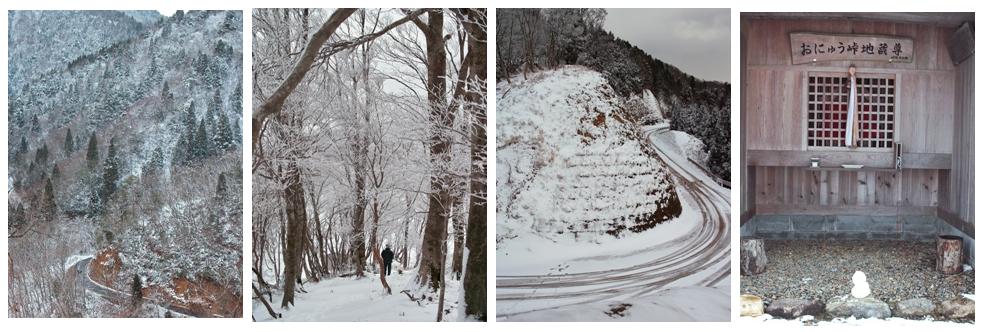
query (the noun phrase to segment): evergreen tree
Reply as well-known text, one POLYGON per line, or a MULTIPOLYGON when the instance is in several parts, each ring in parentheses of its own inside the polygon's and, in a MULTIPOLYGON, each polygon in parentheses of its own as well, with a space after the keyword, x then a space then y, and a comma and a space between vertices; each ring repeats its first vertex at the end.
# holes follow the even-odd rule
POLYGON ((242 112, 241 106, 242 108, 242 86, 241 82, 237 82, 236 87, 234 91, 230 97, 230 107, 231 111, 237 114, 242 112))
POLYGON ((115 139, 111 139, 106 158, 103 164, 103 183, 100 195, 101 202, 107 202, 109 198, 117 189, 116 184, 119 179, 119 162, 116 154, 115 139))
POLYGON ((95 133, 92 133, 89 140, 87 154, 87 164, 90 169, 95 169, 99 161, 99 153, 97 143, 97 139, 95 133))
POLYGON ((212 97, 210 108, 210 112, 211 110, 214 117, 217 114, 221 114, 222 106, 222 101, 219 89, 216 89, 214 92, 213 99, 212 97))
POLYGON ((160 97, 167 103, 165 104, 170 106, 171 102, 172 102, 174 97, 170 90, 170 88, 167 81, 165 81, 162 88, 160 95, 160 97))
POLYGON ((36 150, 35 157, 35 162, 40 165, 45 165, 48 159, 48 151, 46 143, 42 143, 44 144, 36 150))
POLYGON ((185 165, 190 158, 188 152, 189 154, 189 140, 184 132, 179 135, 178 140, 175 145, 172 152, 172 161, 173 165, 185 165))
POLYGON ((225 179, 225 176, 223 172, 220 172, 218 177, 216 191, 216 197, 220 199, 224 199, 226 197, 227 191, 227 187, 225 179))
POLYGON ((142 293, 143 286, 140 277, 135 273, 132 280, 131 291, 131 305, 135 308, 139 306, 143 300, 142 293))
POLYGON ((66 132, 66 136, 64 144, 64 149, 66 156, 71 154, 74 152, 75 146, 74 148, 73 136, 71 130, 71 128, 68 128, 66 132))
POLYGON ((55 219, 57 206, 55 201, 53 185, 50 179, 47 180, 38 205, 37 206, 37 211, 41 221, 46 224, 50 223, 55 219))
POLYGON ((234 145, 233 136, 234 135, 230 127, 228 118, 224 115, 220 115, 218 122, 218 128, 216 129, 216 133, 214 137, 214 146, 218 153, 224 152, 230 149, 234 145))
POLYGON ((60 172, 59 168, 57 164, 54 164, 53 168, 51 172, 51 179, 56 183, 58 183, 60 179, 60 172))
POLYGON ((40 125, 39 120, 37 115, 36 114, 32 116, 32 118, 31 131, 34 133, 38 133, 40 130, 40 125))
POLYGON ((24 153, 28 151, 29 147, 25 136, 22 136, 20 144, 19 153, 24 153))
POLYGON ((219 150, 216 140, 218 135, 217 114, 220 114, 221 110, 221 100, 218 89, 215 92, 213 98, 210 102, 207 112, 204 119, 207 132, 207 142, 209 151, 214 151, 219 150))
POLYGON ((182 119, 184 130, 184 140, 180 140, 179 145, 180 143, 183 150, 182 154, 183 158, 181 160, 186 162, 189 161, 195 157, 194 145, 196 133, 195 107, 193 99, 189 105, 182 119))
POLYGON ((205 123, 204 120, 199 122, 198 130, 196 132, 192 141, 192 158, 196 160, 203 159, 210 155, 210 150, 209 152, 208 145, 209 145, 205 127, 205 123))

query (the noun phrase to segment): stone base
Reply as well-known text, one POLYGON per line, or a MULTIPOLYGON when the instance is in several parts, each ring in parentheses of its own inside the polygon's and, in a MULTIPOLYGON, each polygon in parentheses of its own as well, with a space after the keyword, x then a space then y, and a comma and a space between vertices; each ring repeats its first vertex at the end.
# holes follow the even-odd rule
POLYGON ((930 299, 924 298, 914 298, 898 302, 895 307, 893 314, 895 317, 910 318, 922 318, 933 315, 936 310, 936 305, 930 299))
POLYGON ((766 313, 776 317, 791 319, 806 315, 812 315, 814 316, 822 313, 825 308, 825 304, 817 300, 808 300, 785 298, 783 299, 779 299, 771 303, 767 308, 766 313))
POLYGON ((946 301, 941 304, 940 312, 944 317, 952 319, 975 319, 975 301, 962 297, 958 297, 958 298, 946 301))
POLYGON ((885 319, 891 316, 890 306, 886 303, 876 298, 870 297, 859 299, 846 295, 836 297, 830 300, 825 307, 826 312, 835 317, 854 317, 859 319, 872 318, 885 319))

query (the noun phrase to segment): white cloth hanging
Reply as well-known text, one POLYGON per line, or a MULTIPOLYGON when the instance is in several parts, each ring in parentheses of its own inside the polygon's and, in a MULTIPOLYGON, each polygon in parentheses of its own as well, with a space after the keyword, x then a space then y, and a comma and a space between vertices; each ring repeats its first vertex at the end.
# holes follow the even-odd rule
POLYGON ((852 147, 853 145, 854 121, 856 113, 856 81, 854 75, 850 75, 849 79, 850 81, 850 91, 849 96, 848 115, 846 125, 845 145, 848 147, 852 147))

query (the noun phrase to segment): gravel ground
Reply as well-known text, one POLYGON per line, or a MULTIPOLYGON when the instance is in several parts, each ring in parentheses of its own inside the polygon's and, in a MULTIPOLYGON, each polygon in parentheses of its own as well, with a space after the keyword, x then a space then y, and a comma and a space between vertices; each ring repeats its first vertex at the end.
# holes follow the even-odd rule
POLYGON ((776 299, 783 298, 817 299, 827 301, 834 296, 849 294, 852 287, 851 276, 857 270, 865 272, 874 297, 891 304, 915 297, 926 297, 937 303, 954 298, 963 293, 974 294, 974 271, 968 271, 952 276, 944 276, 935 270, 936 246, 934 242, 824 240, 765 240, 765 247, 768 259, 768 271, 756 276, 741 276, 741 293, 761 296, 766 304, 776 299))

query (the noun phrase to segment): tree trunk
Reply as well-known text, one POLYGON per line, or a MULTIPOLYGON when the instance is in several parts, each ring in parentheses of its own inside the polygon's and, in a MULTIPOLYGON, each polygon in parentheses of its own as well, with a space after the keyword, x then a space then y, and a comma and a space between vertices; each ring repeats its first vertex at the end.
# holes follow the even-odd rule
MULTIPOLYGON (((375 196, 371 205, 372 225, 370 233, 370 248, 375 251, 379 246, 378 236, 380 219, 379 210, 379 204, 375 196)), ((373 254, 369 257, 374 264, 377 263, 377 254, 373 254)))
POLYGON ((763 239, 742 239, 741 244, 741 274, 746 276, 755 275, 765 272, 767 268, 768 260, 767 256, 765 252, 763 239))
POLYGON ((287 224, 284 274, 285 278, 284 293, 281 306, 285 308, 294 304, 294 296, 297 280, 300 279, 301 259, 305 242, 306 211, 304 194, 300 174, 296 164, 290 163, 288 169, 289 174, 287 186, 284 191, 285 207, 287 215, 287 224))
POLYGON ((384 261, 381 256, 379 247, 377 246, 372 247, 373 253, 374 258, 379 268, 380 273, 379 273, 382 286, 389 296, 393 293, 390 286, 386 279, 385 265, 384 261))
POLYGON ((961 237, 949 235, 940 235, 937 239, 937 254, 936 267, 939 272, 948 275, 956 274, 962 272, 963 268, 963 251, 962 249, 963 241, 961 237))
POLYGON ((270 304, 263 296, 262 292, 258 289, 256 285, 252 285, 253 290, 255 294, 260 300, 267 310, 271 317, 277 319, 282 317, 280 313, 275 312, 270 304))
POLYGON ((309 233, 309 226, 306 221, 302 232, 306 235, 302 239, 303 243, 302 244, 303 246, 301 250, 301 260, 304 274, 316 280, 318 279, 316 275, 313 272, 314 267, 312 263, 312 257, 311 253, 312 247, 310 238, 309 233))
MULTIPOLYGON (((353 216, 351 240, 353 252, 352 253, 352 262, 355 269, 354 274, 357 278, 363 277, 364 275, 366 256, 366 246, 364 228, 364 218, 366 205, 365 188, 365 174, 362 162, 357 161, 354 168, 355 184, 355 205, 353 211, 353 216)), ((360 154, 365 150, 360 147, 357 147, 360 154)), ((359 145, 363 145, 361 138, 359 145)), ((364 157, 360 155, 357 159, 364 157)))
MULTIPOLYGON (((257 216, 261 219, 261 223, 258 228, 252 231, 253 243, 253 266, 262 268, 264 265, 265 252, 268 245, 266 233, 267 228, 267 224, 269 221, 269 217, 265 215, 263 216, 257 216)), ((257 276, 258 282, 263 288, 268 288, 269 284, 264 279, 262 275, 258 274, 257 276)))
MULTIPOLYGON (((327 272, 327 262, 325 259, 325 250, 321 219, 318 206, 318 198, 316 194, 316 188, 314 188, 314 183, 312 183, 312 187, 309 191, 309 196, 311 201, 312 211, 312 222, 314 226, 314 232, 309 232, 314 238, 315 243, 317 243, 317 249, 313 248, 316 263, 318 267, 317 271, 319 275, 326 274, 327 272)), ((317 191, 321 194, 321 188, 317 191)))
POLYGON ((438 290, 441 276, 444 272, 442 247, 446 240, 449 201, 448 186, 451 182, 446 168, 450 162, 449 150, 450 146, 449 138, 446 132, 452 124, 452 114, 447 113, 445 98, 445 76, 446 65, 445 42, 443 37, 444 13, 440 10, 429 11, 427 25, 419 20, 414 21, 424 34, 426 38, 427 68, 427 85, 432 131, 429 139, 431 164, 434 170, 431 176, 426 223, 421 248, 421 257, 417 280, 420 285, 426 285, 433 290, 438 290))
MULTIPOLYGON (((440 277, 440 291, 438 305, 438 310, 437 315, 436 322, 442 322, 443 320, 445 299, 446 291, 446 286, 445 275, 443 272, 440 277)), ((443 243, 442 258, 442 265, 444 268, 445 262, 445 258, 447 254, 447 245, 443 243)))
POLYGON ((486 228, 487 224, 486 189, 486 107, 483 101, 486 91, 486 32, 485 28, 486 16, 486 9, 467 10, 467 17, 472 18, 464 25, 471 36, 469 50, 476 53, 474 69, 479 91, 471 90, 466 96, 467 100, 466 108, 473 111, 470 181, 469 189, 470 193, 466 239, 468 250, 468 258, 463 284, 466 315, 475 317, 482 321, 486 321, 486 277, 486 228), (478 22, 484 26, 477 26, 478 22))
POLYGON ((411 221, 406 219, 404 224, 403 241, 403 247, 401 251, 400 260, 401 258, 401 264, 405 269, 408 268, 409 259, 408 246, 409 228, 411 221))
POLYGON ((463 247, 465 235, 465 220, 463 220, 463 215, 459 211, 463 203, 461 194, 459 194, 457 189, 457 193, 453 198, 452 208, 453 240, 452 272, 455 276, 456 280, 461 280, 463 268, 463 247))

